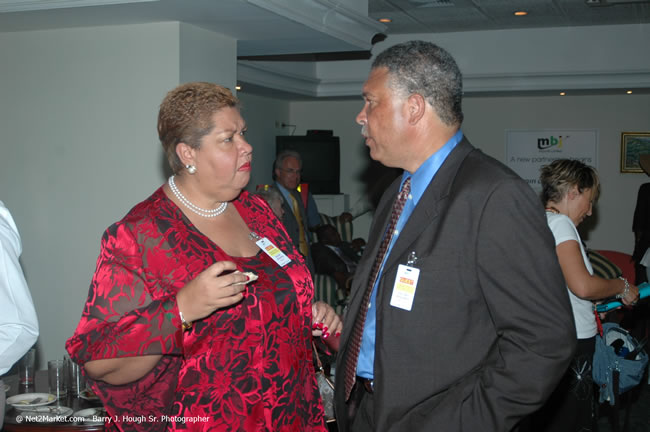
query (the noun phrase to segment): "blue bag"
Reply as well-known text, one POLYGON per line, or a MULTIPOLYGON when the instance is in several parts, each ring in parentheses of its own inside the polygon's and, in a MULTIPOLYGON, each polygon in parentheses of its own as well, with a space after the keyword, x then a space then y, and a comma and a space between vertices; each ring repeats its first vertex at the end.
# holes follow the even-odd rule
POLYGON ((611 406, 615 404, 613 381, 613 371, 619 371, 619 395, 638 385, 641 381, 648 362, 648 355, 642 348, 633 359, 626 359, 616 353, 614 347, 610 345, 618 340, 622 341, 622 352, 633 352, 640 344, 625 330, 614 323, 603 323, 603 336, 596 335, 595 349, 592 372, 593 380, 599 387, 600 393, 599 402, 608 401, 611 406))

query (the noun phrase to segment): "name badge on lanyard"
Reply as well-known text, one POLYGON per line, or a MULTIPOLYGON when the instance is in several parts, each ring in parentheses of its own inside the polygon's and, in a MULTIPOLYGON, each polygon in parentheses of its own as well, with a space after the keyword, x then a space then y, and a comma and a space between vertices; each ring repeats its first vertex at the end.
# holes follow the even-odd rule
POLYGON ((406 265, 399 264, 397 273, 390 301, 390 305, 404 310, 411 311, 414 298, 417 286, 420 270, 417 268, 406 265))
POLYGON ((269 239, 265 237, 256 241, 256 243, 264 253, 265 253, 272 259, 281 267, 283 267, 287 264, 291 262, 291 259, 272 243, 269 239))

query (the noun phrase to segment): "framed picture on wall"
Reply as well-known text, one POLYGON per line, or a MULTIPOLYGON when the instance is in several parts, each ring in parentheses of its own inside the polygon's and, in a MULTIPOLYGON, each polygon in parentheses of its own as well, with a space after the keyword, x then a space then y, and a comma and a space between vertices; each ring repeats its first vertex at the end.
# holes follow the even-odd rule
POLYGON ((650 154, 650 132, 623 132, 621 136, 621 166, 620 171, 624 173, 644 173, 639 163, 639 157, 643 154, 650 154))

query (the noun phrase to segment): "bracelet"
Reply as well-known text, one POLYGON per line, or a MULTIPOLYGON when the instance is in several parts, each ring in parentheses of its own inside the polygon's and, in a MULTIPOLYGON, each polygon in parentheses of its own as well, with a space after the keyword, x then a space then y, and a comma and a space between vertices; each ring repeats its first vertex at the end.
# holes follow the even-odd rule
POLYGON ((192 322, 190 321, 186 321, 183 316, 182 312, 179 311, 179 314, 182 326, 182 330, 185 331, 191 329, 192 325, 192 322))
POLYGON ((617 294, 616 297, 618 299, 622 299, 625 297, 626 297, 630 290, 630 286, 629 283, 626 279, 621 276, 618 278, 624 282, 624 287, 623 291, 617 294))

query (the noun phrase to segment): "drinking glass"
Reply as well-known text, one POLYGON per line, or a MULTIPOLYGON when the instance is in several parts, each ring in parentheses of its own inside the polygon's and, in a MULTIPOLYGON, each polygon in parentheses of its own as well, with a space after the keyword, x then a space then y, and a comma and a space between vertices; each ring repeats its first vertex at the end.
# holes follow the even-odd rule
POLYGON ((26 387, 34 385, 34 379, 35 357, 35 349, 31 347, 26 353, 19 361, 19 381, 20 385, 26 387))
POLYGON ((85 389, 85 381, 80 369, 80 365, 76 363, 66 356, 65 360, 67 367, 67 386, 72 395, 76 397, 85 389))
POLYGON ((64 360, 52 360, 48 362, 48 375, 49 393, 55 396, 59 399, 65 397, 67 394, 66 366, 64 360))

